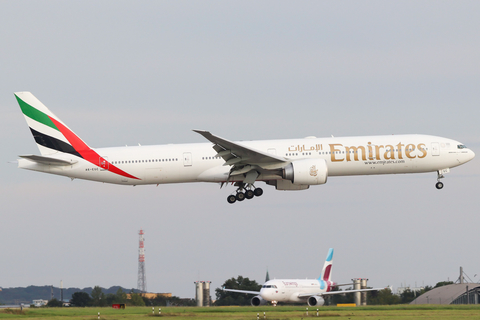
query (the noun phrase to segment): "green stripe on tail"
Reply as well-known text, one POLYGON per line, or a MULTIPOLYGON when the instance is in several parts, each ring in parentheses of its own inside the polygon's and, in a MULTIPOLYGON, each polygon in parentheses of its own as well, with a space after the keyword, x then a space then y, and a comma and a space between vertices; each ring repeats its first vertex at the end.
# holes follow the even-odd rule
POLYGON ((15 96, 16 98, 24 115, 34 120, 52 128, 58 131, 60 131, 46 114, 38 110, 26 103, 22 100, 16 95, 15 96))

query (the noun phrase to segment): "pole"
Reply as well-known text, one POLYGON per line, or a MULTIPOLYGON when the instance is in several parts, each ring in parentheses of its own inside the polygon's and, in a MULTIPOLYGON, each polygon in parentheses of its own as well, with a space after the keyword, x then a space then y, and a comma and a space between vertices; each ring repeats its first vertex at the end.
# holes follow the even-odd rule
POLYGON ((63 280, 61 280, 61 305, 63 308, 63 280))

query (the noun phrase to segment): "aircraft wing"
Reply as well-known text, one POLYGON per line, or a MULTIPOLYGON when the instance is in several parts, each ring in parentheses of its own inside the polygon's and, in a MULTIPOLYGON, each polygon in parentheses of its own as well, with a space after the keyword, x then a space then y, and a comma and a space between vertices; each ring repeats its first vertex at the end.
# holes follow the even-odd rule
POLYGON ((332 291, 320 293, 314 293, 316 294, 309 293, 311 294, 307 293, 299 294, 298 297, 301 298, 312 296, 312 295, 317 296, 332 295, 339 294, 352 293, 357 292, 376 291, 383 290, 387 288, 372 288, 370 289, 357 289, 353 290, 337 291, 332 291))
POLYGON ((239 143, 228 140, 212 134, 208 131, 196 130, 192 130, 198 133, 214 144, 213 148, 218 154, 216 155, 221 157, 226 161, 224 165, 257 165, 261 167, 266 164, 283 164, 287 161, 284 158, 245 146, 239 143))
POLYGON ((234 292, 250 294, 256 294, 254 295, 260 294, 260 292, 254 291, 239 290, 233 289, 229 289, 223 288, 224 291, 234 292))

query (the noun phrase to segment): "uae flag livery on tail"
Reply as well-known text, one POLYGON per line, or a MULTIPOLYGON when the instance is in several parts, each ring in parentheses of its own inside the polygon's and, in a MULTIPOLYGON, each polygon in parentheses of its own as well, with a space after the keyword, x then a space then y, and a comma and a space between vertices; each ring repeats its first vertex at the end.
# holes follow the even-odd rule
MULTIPOLYGON (((23 113, 42 156, 28 157, 24 157, 37 162, 46 163, 53 161, 48 157, 62 153, 69 154, 83 159, 101 168, 122 176, 133 179, 138 179, 113 165, 94 151, 43 104, 33 95, 29 92, 16 92, 15 96, 23 113)), ((74 159, 69 162, 74 163, 74 159)))

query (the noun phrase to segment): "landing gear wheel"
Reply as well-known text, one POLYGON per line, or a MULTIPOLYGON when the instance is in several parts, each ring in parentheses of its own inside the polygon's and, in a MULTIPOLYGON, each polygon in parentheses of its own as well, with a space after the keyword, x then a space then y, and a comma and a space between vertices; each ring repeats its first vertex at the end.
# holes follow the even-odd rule
POLYGON ((436 186, 437 189, 442 189, 444 185, 443 183, 439 181, 440 182, 437 182, 435 186, 436 186))
POLYGON ((234 195, 229 195, 227 198, 227 202, 231 204, 235 203, 237 199, 236 198, 234 195))
POLYGON ((254 191, 250 190, 247 190, 245 193, 246 200, 247 199, 252 199, 254 196, 254 191))
POLYGON ((259 197, 260 196, 263 194, 263 189, 259 188, 256 188, 253 192, 255 196, 259 197))
POLYGON ((236 195, 236 200, 241 201, 243 201, 245 198, 245 193, 241 192, 238 192, 236 195))

